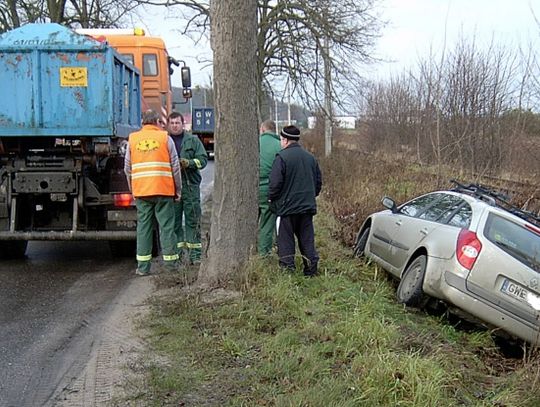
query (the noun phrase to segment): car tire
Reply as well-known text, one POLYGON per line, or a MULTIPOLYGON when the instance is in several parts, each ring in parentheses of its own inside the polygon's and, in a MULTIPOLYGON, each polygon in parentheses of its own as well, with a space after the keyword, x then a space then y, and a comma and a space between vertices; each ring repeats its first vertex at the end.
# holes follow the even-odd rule
POLYGON ((425 255, 420 255, 413 260, 408 266, 402 276, 397 289, 397 297, 399 302, 408 306, 415 307, 422 307, 426 302, 427 298, 422 289, 426 270, 427 258, 425 255))
POLYGON ((365 249, 367 242, 370 230, 369 226, 358 233, 355 245, 353 249, 353 256, 357 258, 359 257, 363 257, 365 252, 365 249))

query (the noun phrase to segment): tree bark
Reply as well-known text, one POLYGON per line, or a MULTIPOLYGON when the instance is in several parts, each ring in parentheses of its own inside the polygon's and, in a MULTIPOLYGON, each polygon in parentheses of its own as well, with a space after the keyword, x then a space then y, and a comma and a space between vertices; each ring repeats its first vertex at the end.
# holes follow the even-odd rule
POLYGON ((257 53, 257 0, 221 0, 211 2, 211 43, 214 55, 213 69, 215 104, 215 133, 216 153, 212 216, 208 251, 200 270, 198 284, 204 286, 222 286, 233 280, 255 250, 256 245, 258 204, 258 136, 256 84, 257 53))

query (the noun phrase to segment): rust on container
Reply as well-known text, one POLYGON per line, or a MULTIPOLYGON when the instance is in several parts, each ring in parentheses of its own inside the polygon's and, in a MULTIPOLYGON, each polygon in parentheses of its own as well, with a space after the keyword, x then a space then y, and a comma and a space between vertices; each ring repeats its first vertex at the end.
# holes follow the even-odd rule
POLYGON ((80 52, 79 52, 76 57, 77 61, 90 61, 91 57, 88 53, 80 52))
POLYGON ((69 63, 70 61, 70 60, 69 56, 63 53, 57 53, 58 58, 65 63, 69 63))

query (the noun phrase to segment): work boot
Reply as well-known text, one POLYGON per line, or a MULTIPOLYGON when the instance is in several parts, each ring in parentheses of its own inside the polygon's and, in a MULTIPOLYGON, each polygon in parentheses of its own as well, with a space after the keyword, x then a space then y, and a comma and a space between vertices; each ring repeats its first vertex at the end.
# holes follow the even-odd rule
POLYGON ((136 275, 141 276, 146 276, 150 275, 150 274, 149 270, 148 272, 141 271, 138 267, 135 272, 136 275))
POLYGON ((177 261, 171 261, 163 262, 163 267, 164 271, 170 273, 174 273, 181 272, 182 268, 182 264, 180 260, 175 260, 177 261))

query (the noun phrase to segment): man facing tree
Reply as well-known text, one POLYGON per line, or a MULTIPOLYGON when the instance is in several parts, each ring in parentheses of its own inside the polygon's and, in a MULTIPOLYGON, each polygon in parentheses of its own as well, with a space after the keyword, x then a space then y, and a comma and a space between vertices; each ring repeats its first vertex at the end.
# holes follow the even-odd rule
POLYGON ((276 132, 276 123, 271 120, 267 120, 262 123, 260 128, 259 149, 259 196, 258 251, 261 256, 268 255, 271 251, 275 233, 276 215, 270 209, 268 201, 268 193, 269 177, 273 162, 277 153, 281 150, 280 140, 276 132))

